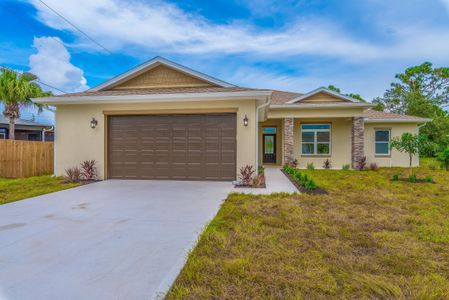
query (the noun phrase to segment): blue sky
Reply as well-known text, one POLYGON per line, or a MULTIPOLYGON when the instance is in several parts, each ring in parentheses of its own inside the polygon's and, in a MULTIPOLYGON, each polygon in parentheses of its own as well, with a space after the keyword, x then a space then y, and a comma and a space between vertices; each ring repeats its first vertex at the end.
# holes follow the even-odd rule
POLYGON ((359 93, 368 100, 383 94, 396 74, 407 67, 429 61, 438 66, 449 66, 449 0, 395 1, 368 0, 362 1, 306 0, 302 1, 240 0, 191 1, 95 0, 43 0, 112 52, 111 55, 87 39, 50 11, 37 0, 18 1, 4 0, 0 2, 0 64, 20 70, 32 70, 41 80, 68 92, 85 90, 157 55, 165 57, 192 68, 241 86, 277 89, 304 92, 332 84, 341 88, 343 92, 359 93))

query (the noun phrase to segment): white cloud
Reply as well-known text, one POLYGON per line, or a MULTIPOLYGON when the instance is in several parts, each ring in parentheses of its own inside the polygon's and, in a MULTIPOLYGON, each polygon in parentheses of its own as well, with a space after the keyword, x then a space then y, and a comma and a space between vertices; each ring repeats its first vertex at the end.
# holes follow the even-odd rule
POLYGON ((72 92, 83 91, 89 88, 85 79, 83 70, 75 66, 70 62, 71 58, 70 54, 60 40, 58 41, 53 37, 42 37, 38 38, 34 38, 33 46, 37 49, 37 53, 30 56, 29 59, 30 72, 38 76, 41 81, 49 84, 67 92, 72 92))
MULTIPOLYGON (((135 54, 136 46, 143 57, 146 53, 155 51, 186 54, 247 54, 263 56, 284 56, 311 55, 338 58, 358 63, 371 59, 396 59, 424 57, 435 58, 447 57, 449 50, 449 34, 447 28, 431 28, 424 24, 414 24, 388 23, 395 33, 388 42, 378 42, 367 36, 363 38, 353 36, 333 22, 322 20, 318 17, 310 18, 299 17, 289 25, 279 29, 261 29, 247 23, 216 24, 198 15, 188 13, 171 4, 156 0, 151 2, 107 0, 46 0, 48 4, 66 17, 95 39, 112 51, 135 54)), ((45 7, 38 0, 29 0, 38 11, 37 18, 52 28, 69 31, 79 37, 78 46, 101 49, 85 39, 81 34, 45 7)), ((377 15, 378 11, 371 13, 368 7, 366 15, 377 15)), ((267 1, 269 7, 273 1, 267 1)), ((383 22, 378 17, 376 22, 383 22)))
MULTIPOLYGON (((136 46, 150 50, 162 50, 174 53, 218 53, 223 54, 250 53, 262 55, 296 55, 303 54, 326 55, 353 59, 375 57, 379 55, 382 49, 370 44, 352 39, 342 32, 333 24, 328 24, 324 22, 308 21, 298 22, 282 30, 260 30, 249 24, 214 24, 197 15, 193 15, 183 11, 171 4, 161 2, 143 3, 134 1, 129 2, 110 0, 101 0, 95 1, 87 0, 71 1, 47 0, 48 4, 66 17, 106 47, 118 51, 127 51, 129 46, 136 46)), ((82 39, 82 35, 72 27, 40 4, 37 0, 30 0, 38 11, 38 19, 53 28, 70 31, 82 39)))

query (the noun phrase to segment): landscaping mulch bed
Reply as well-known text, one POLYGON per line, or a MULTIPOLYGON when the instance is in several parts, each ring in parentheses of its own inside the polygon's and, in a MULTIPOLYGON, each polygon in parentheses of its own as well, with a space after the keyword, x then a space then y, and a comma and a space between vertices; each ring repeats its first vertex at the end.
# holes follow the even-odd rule
POLYGON ((433 184, 437 183, 435 181, 429 182, 424 179, 416 179, 416 181, 414 182, 409 181, 409 179, 407 178, 401 178, 397 180, 392 180, 390 179, 391 182, 402 182, 414 184, 412 183, 418 183, 422 184, 423 183, 433 184))
POLYGON ((310 191, 305 188, 292 179, 288 173, 287 173, 282 169, 280 169, 281 171, 289 180, 301 193, 311 194, 318 195, 323 195, 328 194, 328 192, 322 188, 318 187, 314 190, 310 191))

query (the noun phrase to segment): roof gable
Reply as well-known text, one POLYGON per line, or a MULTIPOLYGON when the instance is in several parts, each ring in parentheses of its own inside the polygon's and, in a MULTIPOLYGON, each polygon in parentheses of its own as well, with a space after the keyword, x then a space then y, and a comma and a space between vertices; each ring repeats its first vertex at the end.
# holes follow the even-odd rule
POLYGON ((89 90, 90 91, 102 91, 114 89, 147 88, 188 87, 203 87, 207 86, 228 87, 235 87, 233 85, 199 72, 178 64, 161 57, 156 57, 151 60, 144 63, 89 90))
POLYGON ((308 93, 295 98, 287 102, 289 104, 300 103, 298 102, 305 103, 325 103, 334 102, 332 103, 339 102, 348 102, 353 103, 351 102, 357 103, 361 101, 353 98, 339 93, 328 89, 324 87, 319 88, 314 90, 308 93))

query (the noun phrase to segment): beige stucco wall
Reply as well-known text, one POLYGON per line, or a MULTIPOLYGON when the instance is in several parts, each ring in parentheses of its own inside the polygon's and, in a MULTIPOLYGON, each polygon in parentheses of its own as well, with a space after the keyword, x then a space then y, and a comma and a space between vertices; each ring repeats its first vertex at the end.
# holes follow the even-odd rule
POLYGON ((351 134, 352 122, 351 118, 327 118, 321 119, 295 119, 294 136, 294 153, 295 157, 298 161, 298 168, 306 168, 308 163, 313 163, 316 168, 322 168, 323 164, 326 159, 331 160, 332 168, 341 169, 344 164, 351 164, 351 134), (310 156, 301 154, 301 132, 300 127, 301 123, 331 123, 331 154, 324 156, 310 156))
POLYGON ((56 117, 55 156, 55 175, 63 175, 66 168, 77 166, 84 160, 97 160, 99 176, 103 180, 106 166, 105 157, 105 130, 105 111, 109 113, 120 112, 129 112, 139 114, 164 113, 198 113, 236 111, 237 115, 237 169, 246 164, 255 165, 256 137, 255 111, 256 105, 256 100, 239 100, 235 101, 199 101, 160 103, 116 104, 61 105, 57 106, 56 117), (89 126, 92 117, 98 120, 98 125, 94 130, 89 126), (245 128, 242 121, 246 113, 249 119, 249 125, 245 128))
POLYGON ((258 156, 260 165, 263 164, 263 127, 275 127, 277 128, 276 135, 276 165, 281 165, 283 160, 283 119, 269 119, 264 122, 260 122, 259 125, 259 135, 258 133, 259 141, 259 154, 258 156))
MULTIPOLYGON (((391 166, 396 167, 409 167, 409 157, 407 153, 402 153, 397 151, 393 149, 390 156, 375 156, 375 129, 391 129, 391 138, 396 137, 400 137, 403 133, 407 132, 414 133, 418 133, 418 127, 416 123, 411 124, 393 123, 365 123, 365 154, 367 158, 368 163, 374 162, 383 167, 387 167, 391 166)), ((417 156, 413 158, 413 166, 419 166, 419 157, 417 156)))

